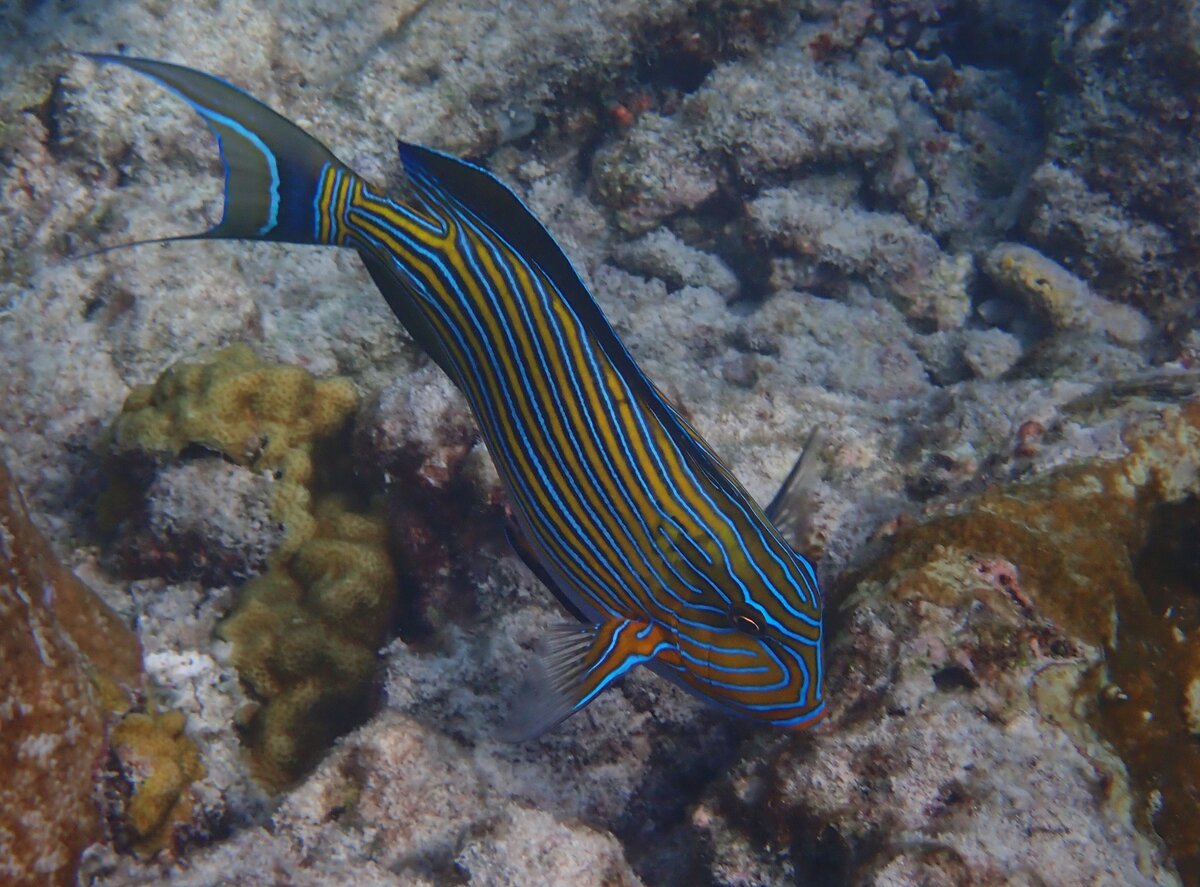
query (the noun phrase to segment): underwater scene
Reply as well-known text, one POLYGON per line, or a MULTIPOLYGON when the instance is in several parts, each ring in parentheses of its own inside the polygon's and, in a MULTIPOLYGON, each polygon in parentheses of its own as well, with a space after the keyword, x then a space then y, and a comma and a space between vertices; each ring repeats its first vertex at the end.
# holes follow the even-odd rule
POLYGON ((9 0, 0 14, 0 885, 759 887, 1200 887, 1200 3, 1195 0, 242 0, 9 0))

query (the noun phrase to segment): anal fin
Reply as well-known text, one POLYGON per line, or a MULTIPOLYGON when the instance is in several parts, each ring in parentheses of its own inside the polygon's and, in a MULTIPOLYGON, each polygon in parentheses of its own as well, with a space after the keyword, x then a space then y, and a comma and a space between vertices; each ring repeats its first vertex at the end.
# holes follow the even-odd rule
POLYGON ((383 261, 365 248, 357 250, 366 269, 392 311, 415 341, 461 390, 456 368, 446 351, 443 343, 417 305, 415 295, 410 290, 409 285, 394 272, 383 261))
POLYGON ((603 690, 632 667, 651 660, 660 653, 672 648, 666 630, 661 624, 627 619, 613 619, 594 625, 565 624, 554 627, 547 632, 530 676, 519 690, 510 715, 499 734, 508 741, 522 741, 542 734, 585 706, 603 690))

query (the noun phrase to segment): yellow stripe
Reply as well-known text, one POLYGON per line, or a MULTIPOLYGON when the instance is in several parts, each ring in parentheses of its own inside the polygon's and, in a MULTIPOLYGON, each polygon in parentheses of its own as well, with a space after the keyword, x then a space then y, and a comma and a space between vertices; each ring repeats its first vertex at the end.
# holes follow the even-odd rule
MULTIPOLYGON (((598 576, 607 577, 614 589, 621 587, 609 566, 595 557, 584 540, 567 523, 553 502, 512 430, 503 420, 503 411, 497 410, 499 414, 498 433, 503 433, 509 444, 504 450, 518 463, 517 468, 533 492, 539 507, 538 512, 550 521, 564 538, 585 542, 580 548, 571 548, 598 576)), ((458 304, 439 284, 437 275, 415 254, 407 250, 387 230, 374 225, 367 214, 354 219, 355 224, 378 240, 429 283, 445 309, 453 314, 458 327, 476 353, 482 353, 482 344, 475 336, 458 304)), ((460 279, 465 276, 461 257, 448 245, 453 235, 452 227, 446 238, 435 238, 406 220, 402 220, 407 232, 448 258, 453 256, 460 279)), ((477 389, 469 373, 463 374, 474 390, 474 398, 478 404, 490 402, 498 406, 504 401, 495 378, 489 372, 482 372, 479 379, 488 387, 487 393, 477 389)), ((428 314, 430 320, 436 324, 448 346, 455 348, 453 337, 436 314, 428 314)), ((554 545, 552 537, 547 537, 541 542, 552 548, 562 561, 569 564, 572 559, 561 546, 554 545)), ((607 590, 592 587, 588 590, 598 597, 611 600, 607 590)), ((509 476, 510 488, 514 495, 521 495, 515 478, 509 476)), ((473 285, 471 295, 478 302, 480 291, 473 285)), ((465 354, 459 358, 465 365, 465 354)), ((557 479, 562 483, 561 473, 557 479)))
MULTIPOLYGON (((537 371, 529 374, 540 401, 541 413, 548 421, 550 432, 592 507, 632 566, 647 583, 654 583, 654 576, 637 568, 645 548, 638 548, 625 534, 624 529, 637 536, 645 537, 633 514, 628 510, 620 493, 611 479, 580 412, 566 370, 567 361, 574 361, 577 368, 581 366, 582 356, 551 349, 556 341, 544 320, 539 300, 534 293, 534 284, 517 258, 505 245, 497 243, 494 247, 508 260, 520 288, 527 296, 525 304, 548 352, 546 359, 573 425, 567 425, 557 410, 546 377, 537 371), (599 491, 585 475, 587 467, 570 444, 572 437, 578 442, 592 469, 611 497, 611 505, 603 500, 599 491)), ((514 314, 509 325, 529 366, 535 366, 534 347, 522 323, 514 314)), ((485 245, 481 257, 488 275, 495 281, 500 280, 500 272, 485 245)))

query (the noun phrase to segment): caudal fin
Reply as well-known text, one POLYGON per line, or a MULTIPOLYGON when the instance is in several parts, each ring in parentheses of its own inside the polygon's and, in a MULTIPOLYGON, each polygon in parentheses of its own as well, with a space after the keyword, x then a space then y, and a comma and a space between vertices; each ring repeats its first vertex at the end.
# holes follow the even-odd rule
POLYGON ((308 244, 334 243, 336 228, 329 220, 338 182, 352 173, 320 142, 258 100, 220 79, 190 68, 159 61, 106 54, 82 53, 97 63, 117 63, 150 77, 183 99, 202 116, 217 138, 225 173, 224 208, 221 222, 205 232, 161 239, 252 239, 308 244))

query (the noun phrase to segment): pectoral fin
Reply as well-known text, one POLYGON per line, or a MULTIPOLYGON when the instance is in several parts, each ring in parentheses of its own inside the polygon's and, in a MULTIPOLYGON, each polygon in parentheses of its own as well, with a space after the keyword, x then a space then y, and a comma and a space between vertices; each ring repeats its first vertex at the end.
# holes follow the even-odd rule
POLYGON ((547 632, 531 675, 519 691, 510 716, 500 732, 507 741, 519 741, 540 735, 585 706, 610 684, 635 665, 648 661, 671 646, 664 628, 656 623, 628 620, 610 620, 596 625, 569 624, 554 627, 547 632))

